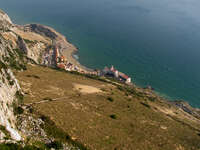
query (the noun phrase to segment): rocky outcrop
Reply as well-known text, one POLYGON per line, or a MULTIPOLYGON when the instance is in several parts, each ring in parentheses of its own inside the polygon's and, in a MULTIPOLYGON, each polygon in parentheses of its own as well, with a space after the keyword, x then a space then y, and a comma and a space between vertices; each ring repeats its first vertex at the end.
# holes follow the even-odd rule
MULTIPOLYGON (((21 135, 24 135, 25 130, 17 130, 19 129, 16 125, 17 121, 16 116, 16 108, 18 108, 19 104, 22 100, 21 90, 19 85, 12 71, 13 69, 19 71, 27 68, 23 65, 31 59, 31 62, 40 63, 39 60, 41 59, 42 55, 46 48, 49 44, 50 39, 54 39, 58 36, 48 28, 41 25, 31 25, 28 27, 29 31, 26 31, 27 25, 26 27, 22 26, 14 25, 10 19, 7 14, 0 10, 0 142, 5 142, 9 140, 19 141, 22 140, 21 135)), ((40 133, 44 134, 43 132, 40 133)), ((26 122, 26 120, 23 121, 26 122)))
POLYGON ((20 135, 16 129, 16 124, 15 126, 16 120, 13 110, 13 104, 16 100, 15 94, 16 96, 16 92, 20 90, 19 85, 11 70, 7 70, 1 69, 2 73, 0 75, 1 80, 1 84, 0 91, 1 91, 0 96, 0 124, 4 126, 5 126, 6 130, 11 133, 10 134, 11 138, 18 141, 21 140, 21 136, 20 135), (9 78, 13 81, 12 85, 8 79, 9 78))
POLYGON ((56 33, 54 33, 56 32, 51 30, 54 30, 46 26, 38 24, 28 24, 30 25, 26 25, 24 26, 25 30, 26 30, 40 34, 47 37, 51 39, 56 39, 58 37, 56 33))
MULTIPOLYGON (((16 128, 15 122, 16 124, 16 117, 15 119, 13 104, 18 101, 17 100, 16 95, 17 91, 20 91, 20 87, 12 71, 9 67, 10 63, 8 62, 11 57, 15 58, 14 57, 15 53, 12 49, 10 45, 1 37, 0 38, 0 125, 5 127, 5 128, 10 134, 10 138, 16 140, 21 140, 21 137, 16 128)), ((1 138, 4 138, 4 136, 1 136, 1 138)), ((0 139, 0 140, 4 140, 5 139, 0 139)))
POLYGON ((8 30, 12 25, 12 21, 11 20, 6 13, 4 13, 1 9, 0 12, 0 28, 1 32, 3 30, 8 30))
POLYGON ((200 119, 200 109, 191 107, 192 106, 188 105, 190 104, 185 101, 180 101, 182 100, 178 101, 170 102, 173 104, 177 107, 181 109, 191 115, 197 118, 198 119, 200 119))
POLYGON ((18 36, 17 44, 18 44, 19 49, 23 50, 23 52, 27 54, 29 50, 28 49, 27 45, 26 44, 22 38, 23 37, 18 36))

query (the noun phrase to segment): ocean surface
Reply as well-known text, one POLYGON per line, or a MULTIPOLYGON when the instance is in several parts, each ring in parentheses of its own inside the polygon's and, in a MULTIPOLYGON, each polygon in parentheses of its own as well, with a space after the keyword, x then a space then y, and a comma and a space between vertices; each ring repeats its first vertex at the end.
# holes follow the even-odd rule
POLYGON ((33 23, 38 23, 48 25, 65 35, 69 41, 79 48, 78 58, 81 63, 86 66, 92 68, 98 68, 102 69, 106 66, 114 65, 119 70, 131 76, 136 84, 142 87, 150 85, 161 95, 172 100, 178 99, 188 101, 193 107, 200 107, 200 14, 200 0, 107 0, 19 0, 0 0, 0 8, 4 10, 10 16, 14 23, 20 24, 33 23))

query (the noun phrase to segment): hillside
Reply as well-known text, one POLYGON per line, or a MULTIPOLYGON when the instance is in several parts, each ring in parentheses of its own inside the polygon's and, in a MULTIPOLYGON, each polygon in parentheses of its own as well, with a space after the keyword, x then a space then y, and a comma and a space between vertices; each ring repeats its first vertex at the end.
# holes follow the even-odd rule
POLYGON ((152 149, 156 150, 163 149, 167 150, 176 149, 197 149, 200 147, 199 142, 200 138, 199 133, 200 129, 199 120, 186 113, 172 105, 156 97, 148 90, 141 92, 140 89, 132 88, 128 88, 124 85, 121 86, 88 78, 84 76, 50 69, 45 67, 35 66, 30 65, 26 72, 21 72, 16 75, 25 94, 24 102, 26 106, 32 106, 35 111, 48 117, 55 122, 56 126, 60 128, 67 133, 74 139, 82 143, 91 149, 138 149, 145 150, 152 149))
MULTIPOLYGON (((72 71, 65 71, 56 67, 53 48, 58 47, 64 52, 69 51, 68 56, 76 48, 71 44, 60 34, 51 28, 41 25, 33 24, 22 26, 15 25, 4 12, 0 11, 0 78, 1 82, 0 87, 0 149, 20 149, 67 149, 72 149, 123 150, 189 150, 200 150, 200 110, 193 108, 184 102, 170 102, 158 96, 150 89, 139 88, 134 85, 129 86, 116 80, 104 77, 99 77, 94 75, 84 74, 72 71)), ((71 63, 76 63, 72 58, 71 63)))

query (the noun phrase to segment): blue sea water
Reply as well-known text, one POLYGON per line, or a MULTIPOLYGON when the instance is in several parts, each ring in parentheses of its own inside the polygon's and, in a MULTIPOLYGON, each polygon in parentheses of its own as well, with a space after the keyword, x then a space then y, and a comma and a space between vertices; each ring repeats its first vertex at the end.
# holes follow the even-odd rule
POLYGON ((39 0, 22 0, 18 1, 14 0, 0 0, 1 7, 12 19, 16 24, 35 23, 39 23, 51 26, 66 36, 73 44, 79 48, 79 61, 84 65, 91 68, 103 68, 104 66, 112 64, 121 71, 126 73, 131 76, 137 85, 142 86, 151 85, 158 92, 162 95, 172 100, 179 99, 183 99, 187 101, 193 106, 200 107, 200 26, 200 1, 198 0, 117 0, 39 0))

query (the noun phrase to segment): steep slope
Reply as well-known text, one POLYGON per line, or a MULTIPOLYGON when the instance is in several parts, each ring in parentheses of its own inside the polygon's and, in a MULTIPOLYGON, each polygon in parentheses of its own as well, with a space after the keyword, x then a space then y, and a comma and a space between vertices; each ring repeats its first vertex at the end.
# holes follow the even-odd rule
POLYGON ((144 89, 133 86, 127 86, 120 82, 113 79, 74 72, 69 72, 56 68, 54 51, 56 46, 63 51, 76 49, 73 45, 67 42, 64 36, 63 36, 51 28, 42 25, 34 24, 19 26, 12 23, 10 19, 4 12, 0 11, 0 143, 19 143, 17 144, 0 144, 0 148, 8 149, 11 147, 15 149, 65 149, 93 149, 102 150, 119 149, 130 150, 134 149, 143 150, 147 150, 151 149, 156 150, 200 150, 200 110, 192 108, 187 104, 183 102, 170 102, 158 96, 150 89, 144 89), (55 69, 44 67, 44 65, 55 68, 55 69))
MULTIPOLYGON (((105 78, 101 78, 80 74, 70 72, 60 71, 54 69, 33 65, 28 65, 26 71, 17 73, 16 75, 25 94, 24 101, 26 107, 32 107, 33 111, 44 116, 54 122, 54 126, 46 128, 52 134, 52 130, 55 130, 55 125, 69 135, 73 139, 86 145, 89 149, 106 150, 116 149, 133 150, 135 149, 140 150, 200 150, 200 118, 198 112, 193 117, 193 114, 178 108, 177 106, 155 95, 155 93, 148 89, 136 88, 106 80, 105 78)), ((53 131, 53 135, 58 138, 63 138, 62 133, 60 137, 58 133, 53 131)))
POLYGON ((31 48, 25 41, 27 41, 14 31, 17 27, 11 21, 7 14, 0 10, 0 103, 0 123, 1 129, 0 136, 0 141, 5 141, 14 140, 18 141, 23 140, 17 129, 16 124, 16 114, 18 110, 18 106, 22 103, 23 99, 23 94, 19 85, 12 71, 21 71, 26 69, 26 63, 31 62, 38 61, 34 60, 42 56, 39 54, 45 49, 43 45, 42 41, 36 42, 38 43, 33 43, 31 48))
POLYGON ((10 19, 7 14, 0 10, 0 29, 3 30, 8 30, 12 25, 12 23, 10 19))
MULTIPOLYGON (((57 46, 57 40, 63 40, 66 42, 64 37, 52 29, 48 27, 40 25, 32 25, 20 26, 13 24, 8 16, 2 11, 0 11, 0 144, 0 149, 49 149, 53 148, 72 149, 79 149, 81 146, 81 144, 77 143, 70 139, 61 143, 56 141, 54 137, 47 135, 43 128, 45 122, 41 119, 30 113, 30 107, 26 108, 23 104, 23 100, 24 94, 19 85, 18 81, 15 77, 15 74, 27 69, 26 67, 27 63, 30 64, 43 64, 44 59, 44 55, 48 51, 52 50, 53 46, 57 46), (27 145, 27 141, 29 145, 27 145)), ((54 58, 52 53, 51 59, 48 59, 49 63, 51 67, 55 67, 54 58)), ((64 137, 68 135, 63 134, 64 137)))
MULTIPOLYGON (((0 84, 0 99, 1 103, 0 104, 0 124, 6 127, 6 131, 7 129, 10 133, 11 137, 12 138, 16 140, 20 140, 21 138, 16 129, 15 122, 15 117, 13 111, 14 108, 13 107, 14 103, 19 103, 16 101, 18 101, 16 96, 20 94, 20 88, 16 79, 11 69, 9 68, 16 67, 17 67, 15 63, 16 60, 19 56, 16 51, 14 51, 9 43, 0 35, 0 84)), ((1 136, 1 140, 4 140, 2 139, 6 136, 1 136)), ((23 66, 22 64, 19 64, 18 68, 20 65, 23 66)))

